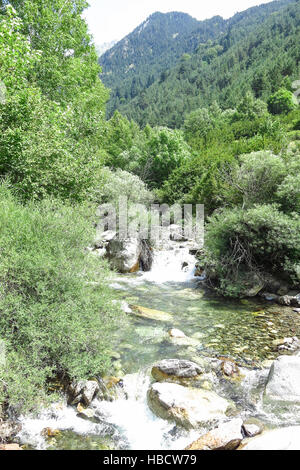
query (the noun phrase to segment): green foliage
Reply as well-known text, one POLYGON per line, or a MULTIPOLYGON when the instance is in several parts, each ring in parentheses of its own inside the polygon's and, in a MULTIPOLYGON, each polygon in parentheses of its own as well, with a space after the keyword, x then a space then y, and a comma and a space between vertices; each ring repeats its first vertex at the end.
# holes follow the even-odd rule
POLYGON ((6 101, 0 105, 0 176, 9 178, 22 199, 40 198, 50 194, 64 199, 68 198, 79 201, 89 198, 94 200, 99 170, 103 164, 104 152, 100 145, 103 133, 105 104, 107 93, 98 77, 97 57, 92 54, 87 57, 87 48, 79 45, 80 41, 85 42, 84 30, 86 26, 78 15, 70 10, 72 2, 51 2, 13 2, 23 18, 23 23, 10 6, 6 8, 0 16, 0 40, 2 44, 0 55, 1 71, 0 77, 6 86, 6 101), (71 36, 68 32, 73 27, 77 46, 76 60, 87 60, 87 66, 93 68, 93 78, 85 76, 84 81, 80 81, 77 69, 69 56, 54 63, 45 58, 63 52, 71 36), (33 18, 30 6, 35 10, 41 8, 45 15, 41 24, 33 18), (48 83, 44 75, 49 66, 49 76, 56 73, 60 77, 58 82, 48 83), (72 82, 77 91, 67 87, 68 91, 64 91, 63 79, 72 82), (64 25, 63 31, 55 33, 58 22, 64 25), (29 24, 33 25, 29 41, 27 37, 29 24), (41 52, 32 47, 46 47, 41 52), (39 76, 40 71, 44 70, 42 80, 39 76))
POLYGON ((292 92, 283 88, 280 88, 277 92, 270 96, 268 103, 269 111, 273 114, 286 114, 295 109, 297 105, 295 102, 295 100, 292 92))
POLYGON ((144 182, 136 175, 120 169, 113 171, 108 168, 103 168, 99 174, 98 185, 98 191, 97 199, 103 203, 117 204, 120 196, 127 198, 128 204, 135 204, 139 203, 147 205, 153 201, 153 194, 148 189, 144 182))
POLYGON ((190 157, 190 148, 184 140, 182 133, 178 130, 172 130, 165 128, 150 128, 148 125, 136 138, 131 149, 123 154, 120 158, 127 159, 127 168, 137 174, 142 180, 148 184, 150 188, 158 188, 168 177, 174 169, 178 167, 186 160, 190 157))
POLYGON ((38 89, 27 88, 10 96, 0 110, 0 175, 9 177, 15 189, 23 200, 34 198, 39 199, 50 194, 63 199, 68 198, 79 201, 92 197, 92 190, 97 187, 97 174, 101 166, 101 160, 97 154, 91 154, 88 148, 72 136, 74 121, 74 110, 63 111, 58 104, 52 102, 43 97, 38 89))
POLYGON ((226 146, 211 146, 205 153, 196 154, 186 161, 179 167, 173 171, 169 177, 164 183, 157 193, 160 200, 173 205, 175 202, 197 204, 204 204, 206 215, 214 211, 220 204, 221 179, 219 173, 220 168, 226 163, 231 165, 234 158, 226 146))
POLYGON ((255 99, 251 92, 247 92, 239 103, 237 107, 237 111, 234 117, 234 120, 239 121, 250 121, 254 119, 260 118, 265 116, 268 112, 266 103, 259 99, 255 99))
POLYGON ((295 151, 290 151, 280 157, 270 152, 259 152, 241 156, 236 163, 227 170, 221 169, 223 184, 221 191, 223 203, 227 208, 216 212, 209 220, 206 233, 206 248, 208 269, 217 286, 224 295, 237 296, 243 291, 243 280, 256 276, 263 279, 266 273, 282 276, 292 284, 298 284, 300 279, 296 276, 299 271, 300 256, 299 245, 300 241, 299 236, 300 219, 299 215, 300 203, 300 163, 299 152, 295 146, 295 151))
POLYGON ((266 4, 243 12, 226 21, 219 34, 212 38, 211 47, 218 52, 208 58, 206 52, 207 41, 198 41, 204 44, 192 56, 190 61, 179 61, 166 71, 164 81, 157 80, 148 88, 134 98, 127 97, 124 103, 118 105, 118 109, 130 119, 135 119, 142 127, 148 123, 175 128, 181 127, 187 115, 192 111, 199 108, 208 108, 216 99, 223 108, 236 108, 237 105, 248 92, 253 92, 256 97, 265 101, 281 87, 299 78, 300 32, 299 20, 300 12, 299 2, 291 1, 279 1, 266 4))
POLYGON ((19 88, 27 84, 26 78, 28 73, 33 70, 34 66, 40 59, 40 52, 32 51, 29 39, 21 33, 21 28, 22 24, 20 20, 17 16, 15 10, 9 5, 5 11, 5 14, 0 15, 0 61, 1 79, 5 84, 8 89, 14 88, 19 88))
POLYGON ((300 258, 300 216, 295 214, 291 217, 279 211, 275 205, 258 205, 245 210, 238 207, 228 210, 224 210, 212 216, 207 227, 206 238, 207 261, 210 267, 218 281, 218 286, 223 295, 238 296, 240 292, 239 282, 243 277, 243 273, 255 272, 261 275, 265 271, 275 274, 285 274, 291 283, 299 282, 297 275, 300 258))
POLYGON ((82 16, 83 11, 88 5, 87 0, 11 0, 10 3, 15 9, 22 22, 21 30, 24 35, 29 38, 31 48, 36 51, 42 51, 40 58, 34 69, 34 77, 39 87, 48 98, 66 105, 72 101, 77 100, 80 95, 90 90, 98 80, 100 69, 97 63, 97 55, 89 34, 87 25, 82 16))
MULTIPOLYGON (((167 69, 173 66, 177 61, 181 61, 182 56, 188 58, 198 45, 200 43, 214 38, 221 32, 225 22, 221 17, 215 17, 209 20, 199 21, 184 13, 174 12, 164 14, 156 12, 130 34, 101 56, 99 60, 103 70, 102 80, 112 91, 111 98, 108 104, 108 116, 112 115, 115 109, 147 90, 156 80, 162 83, 167 79, 167 69)), ((143 109, 146 104, 141 97, 140 105, 143 109)))
POLYGON ((237 204, 241 204, 244 209, 254 204, 262 204, 276 202, 276 191, 282 180, 287 175, 287 169, 284 160, 279 156, 275 155, 271 152, 267 151, 261 151, 240 156, 235 164, 230 167, 228 171, 223 167, 222 174, 224 184, 222 193, 223 199, 226 203, 237 204))
POLYGON ((193 111, 189 114, 184 122, 184 127, 183 125, 186 140, 189 142, 193 141, 196 139, 203 139, 205 143, 210 130, 214 129, 215 125, 213 118, 209 112, 207 108, 201 108, 193 111))
POLYGON ((103 136, 102 144, 107 153, 106 164, 107 165, 113 168, 119 168, 124 169, 128 163, 126 157, 124 160, 122 153, 131 149, 136 138, 139 132, 139 127, 132 121, 130 122, 117 111, 116 111, 111 119, 106 124, 103 136))
POLYGON ((280 202, 282 208, 285 212, 290 213, 300 213, 300 177, 299 179, 300 171, 300 151, 294 155, 288 155, 286 158, 286 176, 281 182, 277 190, 276 195, 280 202))
POLYGON ((1 253, 0 268, 0 337, 6 342, 7 359, 4 369, 0 370, 0 382, 6 384, 0 394, 0 401, 9 400, 10 405, 19 408, 31 408, 45 398, 45 389, 48 380, 58 375, 77 378, 89 378, 105 371, 109 363, 109 351, 112 332, 122 318, 112 301, 112 294, 107 286, 108 272, 107 266, 92 254, 88 255, 85 250, 93 236, 91 210, 85 205, 72 207, 55 201, 45 200, 38 204, 30 203, 25 207, 16 202, 5 185, 0 190, 0 249, 1 253))

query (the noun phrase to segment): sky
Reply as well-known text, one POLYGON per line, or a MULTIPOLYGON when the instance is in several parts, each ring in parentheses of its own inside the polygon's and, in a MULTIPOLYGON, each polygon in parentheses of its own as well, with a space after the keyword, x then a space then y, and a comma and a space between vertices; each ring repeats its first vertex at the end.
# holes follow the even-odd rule
POLYGON ((234 15, 235 13, 263 3, 268 3, 272 0, 167 0, 89 0, 90 7, 85 13, 85 17, 87 21, 95 42, 98 45, 115 40, 119 40, 131 32, 151 14, 157 11, 163 12, 178 11, 187 13, 199 20, 204 20, 216 15, 220 15, 224 18, 228 18, 234 15))

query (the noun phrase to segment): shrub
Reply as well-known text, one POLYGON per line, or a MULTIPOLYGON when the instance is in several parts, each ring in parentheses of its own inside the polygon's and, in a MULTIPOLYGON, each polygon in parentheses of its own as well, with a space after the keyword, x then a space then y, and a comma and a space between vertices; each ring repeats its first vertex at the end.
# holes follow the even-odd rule
POLYGON ((93 236, 91 210, 85 206, 69 206, 56 201, 45 200, 40 203, 30 203, 25 207, 18 203, 3 185, 0 190, 0 338, 6 343, 7 357, 5 367, 0 370, 0 384, 4 384, 0 393, 0 404, 8 399, 10 404, 20 409, 33 407, 46 398, 46 388, 48 380, 59 375, 72 378, 88 378, 106 371, 109 364, 109 352, 112 332, 121 319, 121 315, 112 303, 112 294, 107 285, 109 274, 106 264, 91 254, 86 254, 85 249, 93 236))
POLYGON ((288 113, 297 107, 294 97, 292 92, 281 87, 277 92, 270 96, 268 101, 268 105, 269 111, 273 114, 286 114, 288 113))
POLYGON ((241 290, 239 282, 244 272, 260 273, 267 272, 277 274, 279 273, 287 277, 289 281, 299 283, 297 278, 300 260, 300 217, 296 213, 291 217, 279 211, 275 205, 259 205, 246 210, 238 208, 224 210, 215 214, 210 218, 206 231, 206 244, 207 262, 217 279, 220 291, 225 295, 238 296, 241 290))
POLYGON ((229 168, 227 173, 225 169, 222 172, 224 184, 223 189, 223 197, 226 202, 237 203, 241 203, 243 207, 248 207, 253 204, 258 203, 260 204, 274 202, 275 198, 275 193, 287 172, 284 160, 279 156, 275 155, 269 151, 260 151, 240 156, 237 163, 229 168))
POLYGON ((105 203, 110 203, 114 204, 118 203, 119 197, 127 197, 129 204, 139 203, 147 205, 153 201, 154 196, 143 181, 136 175, 119 169, 113 171, 108 168, 103 168, 99 175, 98 186, 98 190, 95 194, 95 198, 98 202, 105 203))
POLYGON ((184 161, 190 157, 190 148, 184 140, 181 131, 160 127, 152 129, 147 125, 143 132, 138 135, 131 149, 122 156, 127 159, 128 163, 127 169, 138 175, 144 181, 148 184, 151 189, 159 187, 168 177, 174 169, 180 166, 184 161))
POLYGON ((279 186, 276 194, 280 202, 281 206, 284 211, 288 213, 295 212, 300 213, 300 153, 296 146, 295 150, 295 154, 292 153, 287 155, 286 158, 287 174, 279 186))

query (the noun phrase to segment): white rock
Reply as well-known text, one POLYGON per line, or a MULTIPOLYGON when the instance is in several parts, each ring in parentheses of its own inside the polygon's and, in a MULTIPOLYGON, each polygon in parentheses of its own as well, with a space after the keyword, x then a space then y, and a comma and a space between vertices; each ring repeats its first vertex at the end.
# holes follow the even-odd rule
POLYGON ((187 447, 187 450, 233 450, 237 448, 243 439, 243 436, 241 430, 243 424, 242 419, 238 418, 223 424, 204 435, 187 447))
POLYGON ((178 329, 173 328, 168 331, 168 332, 171 337, 178 338, 183 338, 187 336, 182 332, 182 331, 178 329))
POLYGON ((300 450, 300 426, 294 426, 270 431, 266 432, 259 436, 255 437, 250 440, 243 446, 241 450, 300 450))
POLYGON ((300 357, 296 356, 281 356, 276 360, 274 361, 270 369, 265 391, 265 399, 269 400, 289 402, 300 403, 300 357))
POLYGON ((193 388, 189 388, 173 383, 154 383, 151 387, 148 393, 148 402, 151 409, 154 413, 164 419, 169 419, 188 429, 217 422, 224 419, 226 411, 230 409, 231 405, 227 400, 210 391, 193 388))

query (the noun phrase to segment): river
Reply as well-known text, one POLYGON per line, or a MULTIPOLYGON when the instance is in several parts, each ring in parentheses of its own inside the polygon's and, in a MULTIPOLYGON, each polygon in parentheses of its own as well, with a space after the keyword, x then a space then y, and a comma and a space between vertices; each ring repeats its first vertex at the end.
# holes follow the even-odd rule
POLYGON ((280 418, 270 410, 262 410, 261 402, 262 385, 271 362, 278 354, 272 342, 279 338, 300 335, 300 315, 296 315, 290 308, 282 308, 266 301, 254 300, 229 301, 215 296, 204 288, 200 279, 195 277, 195 258, 190 253, 185 243, 155 253, 153 266, 151 272, 126 275, 115 275, 111 285, 115 290, 116 298, 131 308, 140 306, 166 313, 155 313, 154 319, 128 312, 127 320, 120 331, 116 331, 114 336, 113 367, 111 375, 122 378, 124 388, 118 388, 116 401, 94 401, 92 407, 96 413, 98 423, 78 417, 76 409, 67 406, 63 403, 55 404, 37 417, 22 417, 23 429, 20 435, 21 442, 34 449, 182 449, 200 435, 200 430, 185 431, 168 422, 153 415, 147 404, 147 391, 151 382, 151 366, 155 361, 168 358, 183 358, 197 362, 203 357, 215 358, 225 356, 235 360, 243 372, 242 383, 232 384, 222 380, 214 385, 218 393, 236 402, 241 416, 257 416, 271 428, 282 423, 300 424, 300 414, 291 412, 280 418), (171 328, 176 328, 185 332, 186 338, 172 339, 168 333, 171 328), (44 427, 62 431, 56 435, 47 439, 41 434, 44 427))

